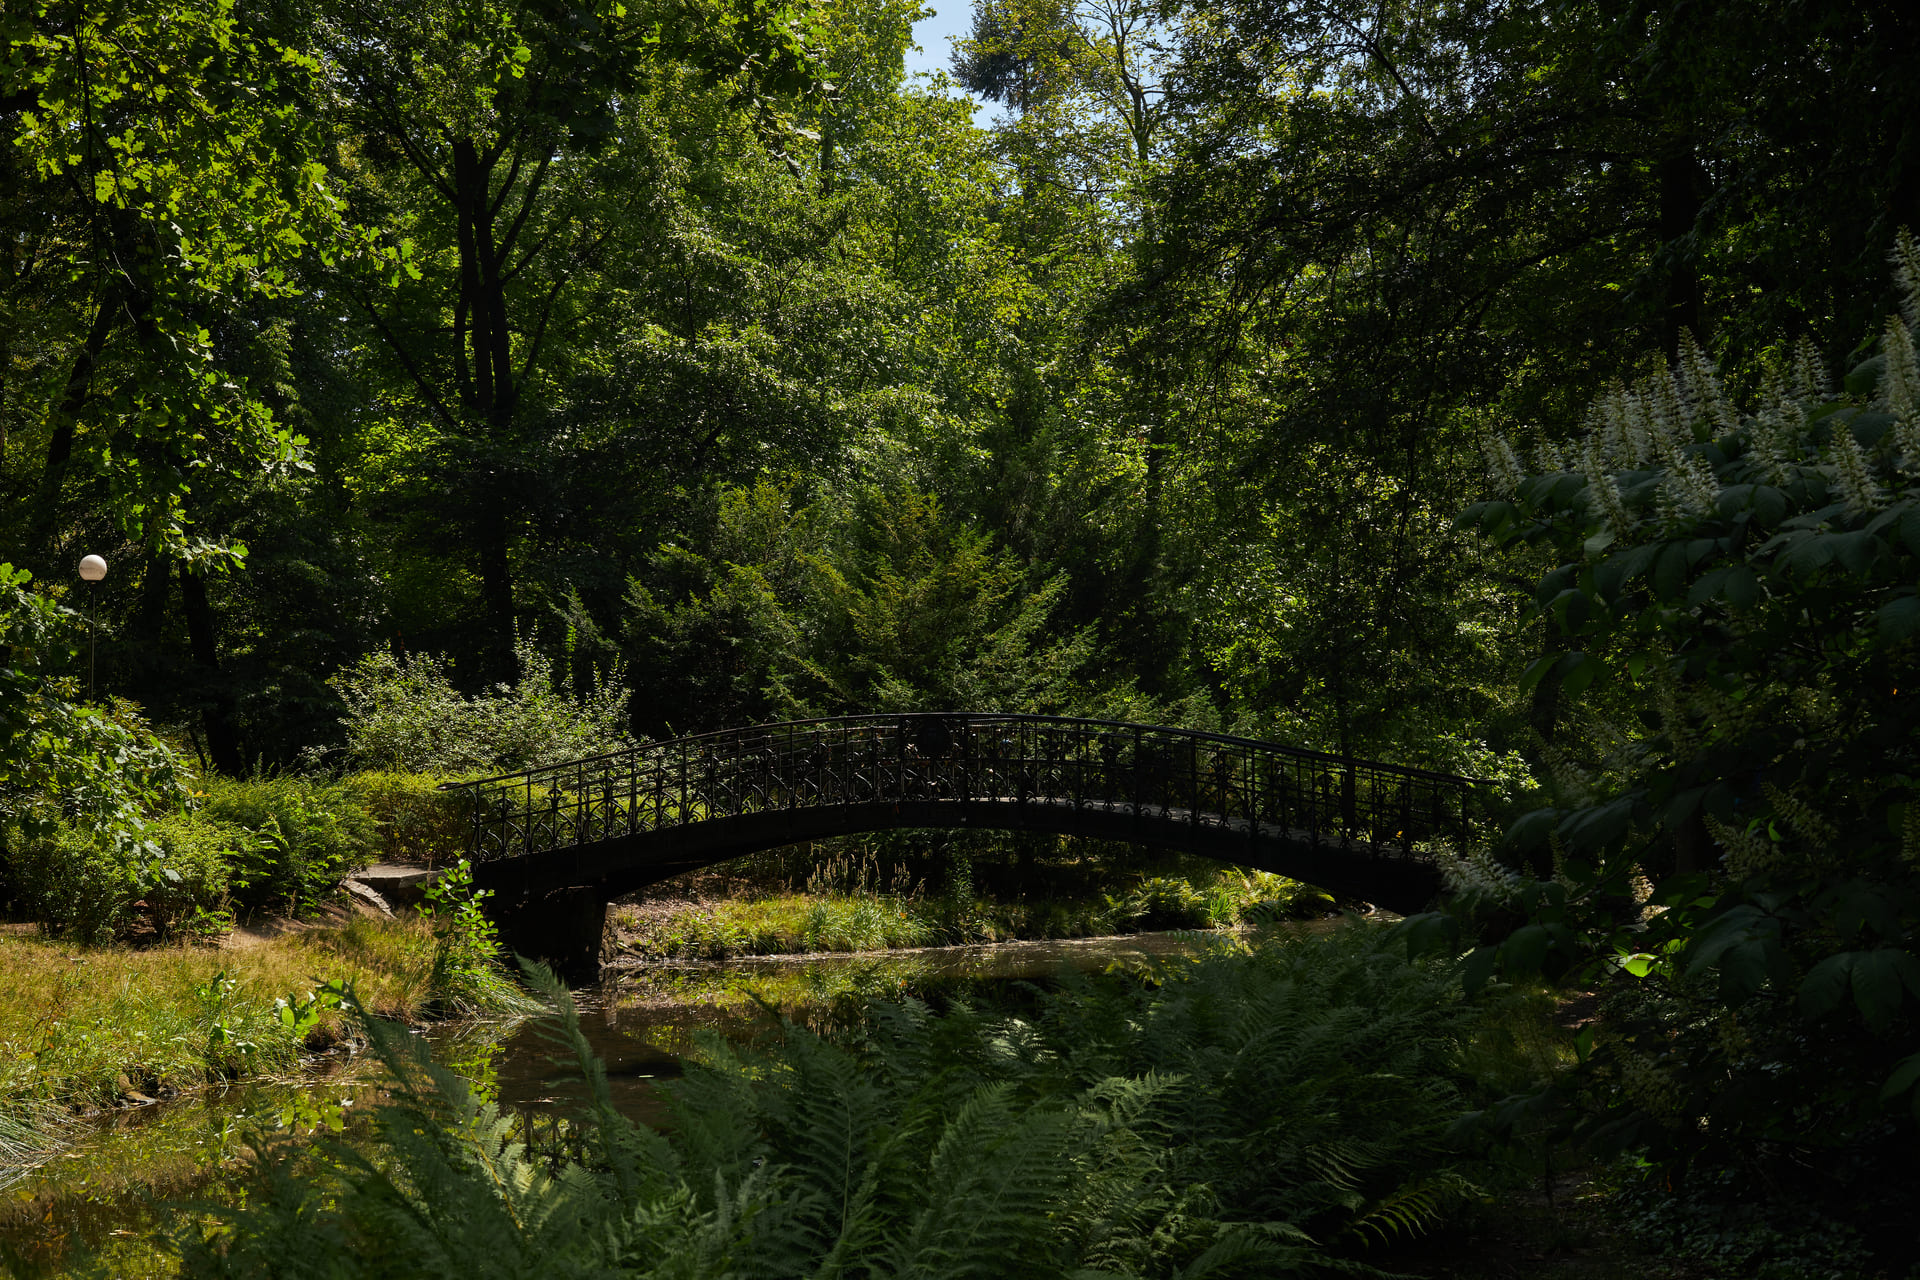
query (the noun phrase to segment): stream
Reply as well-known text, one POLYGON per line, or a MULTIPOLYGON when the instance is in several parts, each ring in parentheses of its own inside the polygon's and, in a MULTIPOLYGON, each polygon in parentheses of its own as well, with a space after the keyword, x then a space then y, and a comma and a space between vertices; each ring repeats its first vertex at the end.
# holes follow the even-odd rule
MULTIPOLYGON (((298 1078, 256 1081, 91 1118, 70 1146, 0 1195, 0 1258, 24 1278, 57 1275, 81 1255, 98 1253, 116 1276, 150 1275, 154 1260, 148 1237, 180 1218, 179 1202, 234 1204, 254 1182, 251 1152, 303 1147, 317 1134, 350 1144, 367 1140, 368 1119, 384 1094, 382 1070, 370 1059, 327 1056, 298 1078)), ((1017 998, 1019 982, 1045 983, 1065 971, 1094 972, 1232 945, 1232 935, 1168 933, 865 953, 743 958, 723 962, 632 965, 612 970, 597 986, 574 991, 584 1035, 606 1065, 614 1104, 637 1121, 659 1125, 667 1117, 657 1082, 676 1078, 702 1032, 747 1039, 772 1025, 766 1005, 801 1024, 823 1029, 854 1016, 867 1000, 914 996, 936 1002, 965 997, 1000 1003, 1017 998)), ((510 1110, 569 1111, 580 1096, 575 1069, 557 1064, 535 1020, 510 1023, 447 1023, 424 1029, 437 1061, 449 1065, 510 1110)))

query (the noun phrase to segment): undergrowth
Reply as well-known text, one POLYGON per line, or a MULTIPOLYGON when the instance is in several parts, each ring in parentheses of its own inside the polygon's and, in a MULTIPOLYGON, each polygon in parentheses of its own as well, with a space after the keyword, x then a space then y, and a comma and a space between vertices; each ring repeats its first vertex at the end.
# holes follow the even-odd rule
POLYGON ((415 1018, 431 998, 433 937, 423 923, 356 918, 339 929, 316 929, 265 940, 242 951, 178 948, 79 950, 30 937, 0 936, 0 1111, 44 1104, 83 1110, 138 1096, 161 1097, 213 1082, 276 1074, 294 1068, 302 1052, 323 1047, 355 1032, 356 1024, 315 994, 329 981, 352 984, 366 1007, 394 1017, 415 1018))
POLYGON ((614 909, 624 948, 644 958, 721 960, 737 956, 881 950, 912 947, 1092 937, 1151 930, 1218 929, 1318 916, 1335 905, 1324 892, 1276 874, 1227 868, 1122 877, 1118 888, 1090 894, 1020 894, 1007 899, 974 892, 965 871, 941 893, 929 893, 923 883, 911 882, 900 865, 883 884, 876 859, 838 856, 824 860, 809 874, 805 891, 742 891, 736 896, 651 910, 629 905, 614 909))
POLYGON ((378 1123, 378 1149, 367 1159, 343 1153, 327 1171, 274 1165, 269 1187, 215 1232, 181 1231, 185 1274, 200 1276, 380 1276, 746 1275, 1061 1276, 1074 1274, 1263 1276, 1325 1269, 1360 1273, 1375 1242, 1417 1235, 1473 1190, 1480 1172, 1447 1146, 1444 1133, 1470 1100, 1455 1064, 1474 1019, 1448 966, 1410 963, 1358 928, 1332 938, 1165 966, 1153 980, 1074 981, 1023 1017, 908 1002, 875 1005, 858 1036, 836 1043, 788 1023, 769 1044, 745 1049, 712 1037, 671 1095, 675 1122, 663 1136, 618 1114, 565 991, 547 975, 535 979, 552 1008, 545 1030, 556 1049, 576 1062, 589 1101, 573 1119, 536 1135, 480 1098, 403 1030, 368 1020, 368 1036, 402 1084, 378 1123))

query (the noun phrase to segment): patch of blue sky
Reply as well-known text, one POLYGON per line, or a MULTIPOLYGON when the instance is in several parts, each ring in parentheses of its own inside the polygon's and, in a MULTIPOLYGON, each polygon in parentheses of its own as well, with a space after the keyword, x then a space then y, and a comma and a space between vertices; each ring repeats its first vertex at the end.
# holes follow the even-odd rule
MULTIPOLYGON (((914 25, 914 43, 919 47, 906 50, 905 69, 909 77, 946 71, 951 77, 952 39, 970 34, 974 9, 970 0, 933 0, 928 6, 928 14, 914 25)), ((990 128, 998 119, 1001 109, 998 105, 968 94, 957 85, 951 85, 950 92, 957 97, 969 97, 974 103, 974 123, 981 129, 990 128)))

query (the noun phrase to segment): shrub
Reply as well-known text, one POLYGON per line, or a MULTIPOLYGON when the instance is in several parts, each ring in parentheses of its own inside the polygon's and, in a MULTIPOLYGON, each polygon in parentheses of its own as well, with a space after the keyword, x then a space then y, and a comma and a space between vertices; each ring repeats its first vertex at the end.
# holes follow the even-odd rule
POLYGON ((249 848, 254 838, 244 828, 197 814, 168 815, 146 829, 160 856, 148 864, 143 899, 154 927, 163 938, 179 932, 203 933, 231 928, 231 915, 227 908, 233 865, 242 850, 249 848))
POLYGON ((493 922, 484 913, 483 904, 492 892, 475 888, 470 865, 463 859, 434 879, 426 891, 426 901, 417 909, 432 920, 435 942, 431 986, 435 1002, 459 1014, 519 1011, 526 1002, 501 968, 506 954, 493 922))
POLYGON ((88 944, 104 942, 130 930, 143 917, 161 937, 223 917, 230 876, 228 859, 233 849, 246 847, 248 834, 228 825, 184 815, 168 815, 129 839, 61 824, 44 836, 21 841, 11 860, 17 905, 49 934, 88 944))
POLYGON ((564 761, 629 746, 627 701, 618 665, 577 699, 560 692, 553 665, 528 640, 518 639, 513 647, 521 672, 519 681, 468 698, 456 689, 441 657, 419 654, 406 661, 387 653, 371 653, 330 682, 348 706, 344 723, 350 757, 361 767, 447 774, 511 771, 564 761))
POLYGON ((367 865, 379 841, 378 827, 357 794, 346 785, 285 776, 260 776, 249 779, 207 778, 201 812, 206 818, 247 829, 253 837, 235 852, 233 890, 236 900, 250 908, 300 912, 334 896, 346 875, 367 865))
POLYGON ((378 860, 431 865, 465 853, 473 830, 468 793, 438 790, 444 779, 436 775, 388 771, 367 771, 348 775, 342 783, 371 818, 378 832, 375 852, 378 860))
POLYGON ((57 820, 90 829, 125 831, 138 826, 142 814, 179 805, 183 800, 178 759, 149 730, 131 703, 115 699, 108 710, 80 703, 77 681, 62 670, 67 660, 77 656, 84 633, 81 617, 30 586, 31 574, 0 561, 0 848, 5 846, 9 827, 18 827, 25 838, 45 837, 57 820))
POLYGON ((1147 880, 1115 905, 1115 919, 1122 927, 1143 930, 1206 928, 1212 921, 1208 897, 1185 880, 1177 877, 1156 877, 1147 880))
POLYGON ((1542 443, 1531 475, 1503 436, 1486 442, 1503 496, 1471 507, 1460 519, 1546 570, 1524 618, 1551 640, 1522 681, 1612 719, 1582 753, 1550 752, 1551 801, 1514 822, 1499 854, 1526 876, 1483 865, 1461 867, 1448 913, 1411 919, 1409 940, 1450 949, 1481 929, 1469 976, 1616 978, 1617 1004, 1584 1064, 1590 1137, 1604 1148, 1637 1149, 1670 1173, 1739 1168, 1769 1195, 1785 1176, 1878 1192, 1884 1169, 1910 1170, 1920 1085, 1920 795, 1914 747, 1920 695, 1920 425, 1920 248, 1903 232, 1895 247, 1904 311, 1835 392, 1817 351, 1805 340, 1744 407, 1691 339, 1677 363, 1603 395, 1574 439, 1542 443))
POLYGON ((47 933, 85 943, 106 942, 124 927, 140 894, 133 850, 63 824, 44 836, 18 841, 11 858, 16 906, 47 933))

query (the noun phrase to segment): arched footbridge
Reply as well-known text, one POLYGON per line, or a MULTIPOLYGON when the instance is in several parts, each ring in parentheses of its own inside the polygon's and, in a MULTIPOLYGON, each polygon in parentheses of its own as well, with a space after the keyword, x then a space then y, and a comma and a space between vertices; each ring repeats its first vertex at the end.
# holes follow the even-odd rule
POLYGON ((678 874, 759 850, 828 837, 901 828, 968 828, 1059 833, 1176 849, 1285 875, 1404 911, 1420 909, 1440 888, 1432 843, 1464 847, 1476 822, 1478 785, 1471 779, 1409 767, 1340 757, 1267 742, 1160 726, 1041 716, 959 713, 862 716, 771 724, 692 736, 455 786, 473 815, 469 851, 479 886, 494 891, 493 913, 509 946, 579 976, 602 959, 606 905, 612 898, 678 874))

